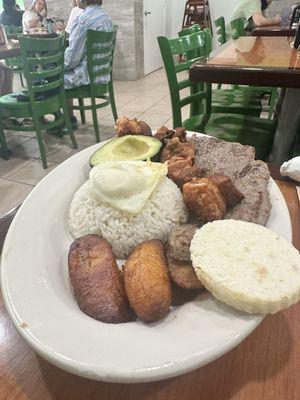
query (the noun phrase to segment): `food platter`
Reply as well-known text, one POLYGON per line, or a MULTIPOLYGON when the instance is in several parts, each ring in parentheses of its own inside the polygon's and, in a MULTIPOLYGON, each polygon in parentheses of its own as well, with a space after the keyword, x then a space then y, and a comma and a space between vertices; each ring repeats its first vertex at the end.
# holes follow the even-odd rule
MULTIPOLYGON (((74 298, 68 276, 67 261, 68 249, 73 239, 69 233, 67 223, 69 206, 74 193, 86 180, 90 169, 88 162, 89 158, 99 146, 98 144, 80 152, 64 162, 43 179, 25 200, 10 228, 3 249, 1 272, 1 283, 3 296, 6 307, 16 327, 25 340, 43 357, 54 364, 77 375, 98 380, 113 382, 143 382, 159 380, 186 373, 210 362, 230 350, 252 332, 262 320, 262 316, 244 314, 218 301, 205 291, 191 301, 173 307, 167 317, 161 321, 147 325, 139 321, 115 325, 102 323, 91 318, 81 312, 74 298)), ((271 179, 269 187, 272 204, 272 212, 267 226, 291 241, 292 237, 291 225, 288 210, 283 197, 275 183, 271 179)))

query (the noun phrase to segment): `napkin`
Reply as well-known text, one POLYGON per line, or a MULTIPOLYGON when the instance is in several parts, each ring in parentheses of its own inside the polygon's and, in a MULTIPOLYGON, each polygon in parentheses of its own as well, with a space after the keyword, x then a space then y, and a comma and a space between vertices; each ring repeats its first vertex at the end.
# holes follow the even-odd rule
POLYGON ((288 176, 293 179, 299 182, 300 182, 300 156, 298 156, 288 161, 283 163, 280 169, 280 171, 281 175, 286 176, 288 176))

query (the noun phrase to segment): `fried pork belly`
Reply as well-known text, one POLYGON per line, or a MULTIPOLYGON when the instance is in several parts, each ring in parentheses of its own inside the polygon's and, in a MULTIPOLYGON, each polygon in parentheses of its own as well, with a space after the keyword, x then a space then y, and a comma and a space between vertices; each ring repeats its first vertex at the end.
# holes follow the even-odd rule
POLYGON ((186 204, 189 210, 194 214, 203 222, 210 222, 214 220, 218 220, 223 218, 225 214, 226 210, 226 205, 224 197, 221 192, 217 184, 213 182, 207 178, 193 178, 191 182, 185 183, 183 186, 183 197, 186 204))
POLYGON ((239 191, 228 176, 220 174, 216 174, 208 177, 210 180, 217 184, 225 199, 227 207, 233 207, 239 203, 243 200, 245 196, 239 191))
POLYGON ((194 144, 190 141, 188 141, 185 143, 180 142, 179 138, 175 136, 175 138, 168 140, 166 140, 166 145, 162 153, 161 160, 161 162, 164 162, 168 160, 173 157, 179 157, 188 158, 188 157, 193 161, 194 161, 195 153, 195 148, 194 144))
POLYGON ((154 137, 164 143, 165 138, 166 139, 170 139, 173 138, 175 132, 174 131, 174 130, 167 128, 169 127, 163 126, 161 127, 160 127, 154 135, 154 137))
POLYGON ((152 132, 150 127, 146 122, 142 121, 138 121, 136 118, 130 119, 125 116, 123 116, 116 120, 115 130, 117 134, 119 137, 127 135, 141 135, 152 136, 152 132))
POLYGON ((193 160, 189 157, 185 158, 181 157, 173 157, 167 161, 168 171, 168 177, 174 181, 182 189, 183 184, 190 181, 195 177, 198 178, 203 177, 203 170, 199 167, 193 164, 193 160))

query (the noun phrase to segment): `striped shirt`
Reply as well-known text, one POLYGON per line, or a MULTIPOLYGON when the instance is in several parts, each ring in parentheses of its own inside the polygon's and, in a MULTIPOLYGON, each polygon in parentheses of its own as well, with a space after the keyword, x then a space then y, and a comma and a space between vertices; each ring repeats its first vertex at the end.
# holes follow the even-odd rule
MULTIPOLYGON (((69 38, 69 46, 65 52, 65 73, 64 80, 65 88, 67 89, 89 84, 90 82, 87 65, 86 31, 89 29, 100 31, 113 31, 114 26, 110 18, 100 5, 89 5, 84 11, 74 22, 69 38)), ((108 82, 110 78, 109 74, 105 74, 98 77, 96 81, 103 82, 108 82)))

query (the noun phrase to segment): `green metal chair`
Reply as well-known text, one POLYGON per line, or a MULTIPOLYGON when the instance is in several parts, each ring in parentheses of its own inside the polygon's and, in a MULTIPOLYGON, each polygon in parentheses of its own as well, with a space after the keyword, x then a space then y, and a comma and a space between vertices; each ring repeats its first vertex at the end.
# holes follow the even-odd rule
MULTIPOLYGON (((250 115, 256 116, 260 116, 262 109, 261 101, 259 96, 252 92, 241 90, 218 90, 212 90, 213 101, 212 99, 212 108, 213 112, 227 112, 250 115)), ((212 35, 210 29, 204 29, 203 34, 205 38, 205 46, 186 53, 184 55, 185 60, 190 60, 202 57, 207 57, 210 55, 212 47, 212 35)), ((203 90, 203 85, 200 84, 191 86, 191 94, 203 90)), ((201 112, 201 109, 197 108, 195 111, 195 104, 191 104, 191 115, 201 112)), ((179 32, 180 37, 187 36, 188 31, 191 32, 191 28, 179 32)), ((195 33, 202 31, 199 25, 194 25, 193 29, 195 33)))
MULTIPOLYGON (((277 88, 267 87, 252 87, 252 89, 263 95, 268 95, 269 97, 269 110, 268 117, 270 120, 273 116, 275 109, 277 98, 277 94, 278 90, 277 88)), ((245 18, 239 18, 230 22, 232 37, 235 40, 242 36, 246 36, 245 26, 247 22, 245 18)))
POLYGON ((21 102, 20 99, 20 93, 13 93, 0 97, 0 141, 4 158, 8 159, 10 154, 5 138, 4 130, 25 131, 35 131, 39 146, 43 167, 47 168, 46 154, 43 140, 42 131, 54 128, 65 124, 67 132, 70 136, 74 148, 78 147, 73 133, 66 101, 64 87, 64 57, 65 35, 62 35, 56 38, 42 39, 19 36, 21 52, 24 68, 24 73, 27 84, 28 90, 24 91, 21 102), (10 117, 21 118, 32 118, 32 125, 16 125, 12 126, 9 120, 10 117), (48 114, 56 114, 56 119, 52 121, 47 121, 43 117, 48 114))
POLYGON ((216 29, 217 39, 218 43, 221 45, 227 42, 226 28, 225 24, 225 20, 223 16, 220 17, 214 21, 216 29))
POLYGON ((247 115, 224 113, 217 114, 212 112, 212 95, 211 84, 205 83, 202 91, 198 91, 181 98, 180 91, 194 85, 188 78, 181 80, 178 74, 184 71, 188 71, 195 59, 186 61, 183 63, 176 63, 175 56, 197 49, 204 49, 206 41, 204 31, 187 36, 174 39, 169 39, 165 37, 158 37, 159 44, 167 76, 171 100, 173 117, 173 128, 183 126, 188 130, 202 132, 229 141, 236 141, 256 148, 256 158, 263 158, 268 155, 273 141, 276 126, 276 122, 247 115), (182 119, 182 107, 193 104, 203 103, 203 112, 198 115, 194 114, 184 121, 182 119))
MULTIPOLYGON (((13 57, 11 58, 7 58, 5 61, 6 65, 13 71, 13 73, 19 74, 22 87, 24 87, 23 74, 23 65, 22 58, 20 57, 13 57)), ((8 39, 14 38, 19 35, 22 34, 22 27, 10 26, 4 26, 5 31, 8 39)))
POLYGON ((112 74, 113 66, 113 60, 117 30, 115 26, 115 30, 110 32, 88 30, 86 39, 87 41, 87 57, 89 78, 91 83, 87 85, 65 90, 67 99, 79 99, 78 106, 73 106, 73 110, 80 110, 82 123, 85 123, 84 110, 92 110, 93 123, 97 142, 100 142, 100 137, 97 116, 97 109, 103 108, 110 104, 115 121, 118 117, 115 102, 113 86, 113 78, 112 74), (98 83, 98 78, 104 74, 110 74, 110 81, 107 83, 98 83), (84 99, 89 98, 91 99, 91 105, 84 105, 84 99), (105 102, 98 103, 95 101, 100 98, 105 102))

